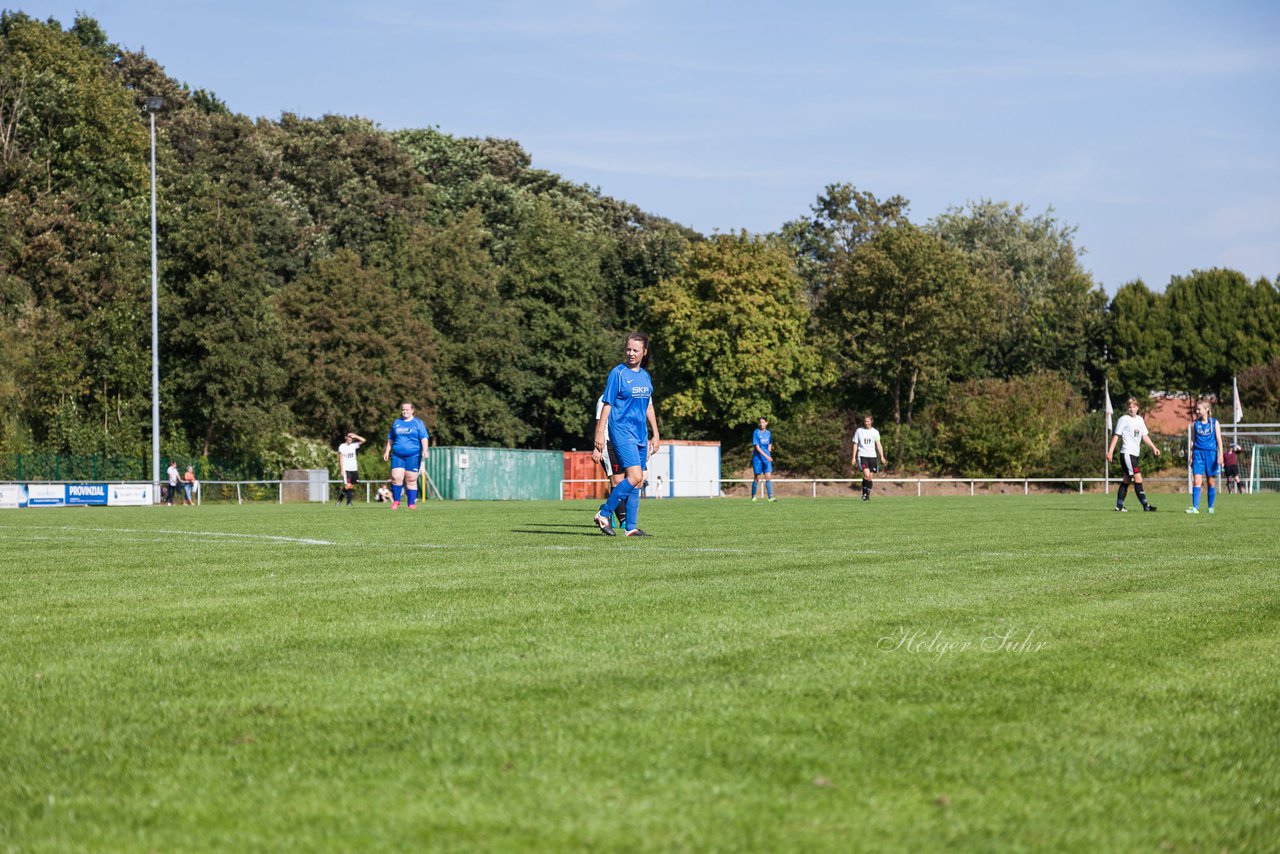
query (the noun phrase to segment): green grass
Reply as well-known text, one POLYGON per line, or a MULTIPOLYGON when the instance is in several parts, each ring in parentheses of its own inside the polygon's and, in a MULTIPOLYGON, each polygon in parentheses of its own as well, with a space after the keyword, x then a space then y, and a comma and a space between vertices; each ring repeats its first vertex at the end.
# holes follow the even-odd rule
POLYGON ((1277 496, 1222 497, 1217 516, 1187 517, 1168 495, 1159 514, 1115 514, 1104 496, 924 498, 920 499, 645 502, 646 541, 593 534, 588 503, 431 503, 413 515, 373 505, 338 511, 330 505, 0 511, 0 851, 105 851, 518 849, 1255 851, 1274 850, 1280 834, 1280 556, 1277 496))

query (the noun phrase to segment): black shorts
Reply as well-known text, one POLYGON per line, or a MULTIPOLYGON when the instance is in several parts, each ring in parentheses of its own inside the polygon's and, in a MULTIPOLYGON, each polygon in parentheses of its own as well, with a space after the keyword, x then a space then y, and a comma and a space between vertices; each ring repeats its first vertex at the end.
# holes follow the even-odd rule
POLYGON ((1125 476, 1130 477, 1140 474, 1139 459, 1139 455, 1134 455, 1120 454, 1120 460, 1125 476))
POLYGON ((1224 476, 1230 478, 1239 476, 1239 464, 1229 465, 1224 467, 1224 476))
POLYGON ((864 471, 869 471, 874 474, 878 472, 877 457, 859 457, 859 468, 864 471))
POLYGON ((613 442, 606 442, 606 446, 601 461, 601 465, 604 472, 607 477, 625 474, 625 469, 621 464, 617 455, 613 442))
POLYGON ((358 484, 358 471, 344 471, 344 479, 347 486, 353 487, 358 484))

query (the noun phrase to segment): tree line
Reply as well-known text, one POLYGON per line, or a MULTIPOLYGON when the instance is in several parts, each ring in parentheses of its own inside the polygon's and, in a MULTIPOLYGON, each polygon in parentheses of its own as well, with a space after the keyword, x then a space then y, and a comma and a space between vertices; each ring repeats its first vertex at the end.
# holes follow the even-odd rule
POLYGON ((903 196, 880 199, 845 182, 826 186, 809 209, 771 234, 702 234, 539 168, 516 141, 455 137, 436 128, 390 131, 359 117, 252 119, 234 113, 215 94, 174 81, 152 57, 113 44, 95 20, 81 14, 71 27, 4 12, 0 30, 0 452, 147 455, 150 441, 149 95, 165 99, 157 125, 163 453, 222 460, 270 471, 328 459, 334 441, 349 429, 377 436, 403 398, 415 402, 440 443, 557 449, 588 446, 596 397, 629 329, 643 328, 654 337, 654 374, 664 431, 670 437, 713 438, 743 449, 760 414, 774 419, 782 469, 816 474, 842 472, 854 415, 872 412, 885 428, 887 449, 897 464, 970 474, 1065 473, 1103 443, 1086 414, 1099 407, 1104 378, 1117 396, 1168 388, 1221 394, 1240 373, 1242 395, 1275 407, 1280 337, 1280 296, 1272 282, 1217 268, 1174 278, 1162 292, 1129 282, 1111 300, 1083 267, 1073 226, 1009 203, 979 199, 917 224, 903 196))

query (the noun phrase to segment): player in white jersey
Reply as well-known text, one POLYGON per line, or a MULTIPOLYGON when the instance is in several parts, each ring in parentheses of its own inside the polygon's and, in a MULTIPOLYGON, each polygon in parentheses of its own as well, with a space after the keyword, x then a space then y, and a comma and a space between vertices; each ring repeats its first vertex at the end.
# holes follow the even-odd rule
POLYGON ((358 482, 358 465, 356 455, 360 446, 366 442, 365 438, 349 431, 345 436, 345 441, 338 446, 337 452, 340 459, 340 466, 343 478, 343 485, 336 505, 340 507, 344 496, 348 507, 352 505, 354 490, 358 482))
POLYGON ((1127 414, 1118 418, 1106 455, 1107 462, 1111 462, 1117 442, 1121 442, 1121 461, 1123 472, 1123 480, 1118 490, 1115 510, 1119 512, 1127 512, 1124 503, 1130 482, 1134 483, 1134 491, 1142 505, 1144 512, 1156 511, 1156 507, 1148 502, 1143 488, 1139 462, 1141 445, 1144 440, 1157 457, 1162 453, 1149 437, 1149 432, 1142 417, 1139 413, 1139 402, 1134 398, 1129 398, 1127 404, 1127 414))
POLYGON ((851 463, 855 471, 861 471, 862 479, 862 501, 869 501, 875 474, 878 470, 877 461, 882 465, 887 463, 884 456, 879 431, 873 427, 873 418, 868 414, 863 420, 863 426, 856 429, 853 437, 854 451, 851 463))

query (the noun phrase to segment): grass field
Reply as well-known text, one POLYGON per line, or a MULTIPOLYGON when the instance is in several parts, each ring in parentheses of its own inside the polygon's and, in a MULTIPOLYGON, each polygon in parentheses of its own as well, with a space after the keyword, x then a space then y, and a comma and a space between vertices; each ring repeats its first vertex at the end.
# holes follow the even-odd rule
POLYGON ((431 503, 414 514, 375 506, 277 505, 0 511, 0 851, 108 851, 508 849, 1274 851, 1280 838, 1280 496, 1222 496, 1215 516, 1188 517, 1169 495, 1158 514, 1114 513, 1106 496, 798 499, 769 504, 708 500, 645 502, 646 541, 594 534, 589 503, 431 503))

